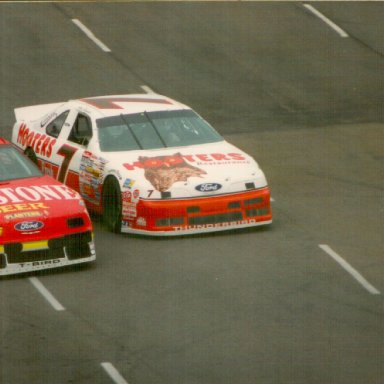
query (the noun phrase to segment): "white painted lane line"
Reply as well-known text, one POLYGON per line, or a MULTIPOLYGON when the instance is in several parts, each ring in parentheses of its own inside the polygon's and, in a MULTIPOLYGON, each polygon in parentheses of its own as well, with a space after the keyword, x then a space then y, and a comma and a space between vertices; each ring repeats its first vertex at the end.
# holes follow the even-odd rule
POLYGON ((330 27, 340 35, 340 37, 346 38, 349 37, 347 33, 341 28, 328 18, 311 5, 307 4, 302 5, 306 8, 330 27))
POLYGON ((34 286, 41 294, 52 306, 55 310, 60 311, 66 310, 65 309, 45 287, 36 277, 32 277, 28 279, 30 280, 30 281, 34 286))
POLYGON ((112 364, 108 362, 104 362, 100 364, 106 372, 110 377, 116 384, 128 384, 128 383, 120 374, 112 364))
POLYGON ((346 261, 326 244, 320 244, 319 247, 330 256, 338 263, 360 283, 369 293, 377 295, 381 293, 379 291, 373 286, 356 270, 346 261))
POLYGON ((72 22, 79 28, 83 31, 86 36, 90 39, 100 48, 105 52, 110 52, 112 51, 91 32, 82 22, 77 19, 72 19, 72 22))
POLYGON ((141 87, 146 93, 151 94, 156 94, 156 92, 155 92, 149 87, 145 85, 142 85, 141 87))

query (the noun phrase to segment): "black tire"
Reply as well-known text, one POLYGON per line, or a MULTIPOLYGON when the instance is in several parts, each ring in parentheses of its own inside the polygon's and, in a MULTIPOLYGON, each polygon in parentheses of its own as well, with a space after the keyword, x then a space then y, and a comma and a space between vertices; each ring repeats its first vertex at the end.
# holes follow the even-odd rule
POLYGON ((121 192, 119 184, 116 178, 112 177, 108 177, 105 181, 103 187, 102 201, 103 207, 103 218, 104 222, 110 231, 117 233, 121 233, 122 209, 121 192))
POLYGON ((36 155, 32 148, 28 147, 24 152, 25 155, 36 165, 38 165, 38 160, 36 155))

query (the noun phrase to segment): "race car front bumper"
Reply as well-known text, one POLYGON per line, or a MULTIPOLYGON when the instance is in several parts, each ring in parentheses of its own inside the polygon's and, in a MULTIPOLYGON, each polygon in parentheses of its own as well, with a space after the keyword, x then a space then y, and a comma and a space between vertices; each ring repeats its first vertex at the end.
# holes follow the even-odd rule
POLYGON ((138 204, 135 220, 123 220, 122 232, 155 235, 178 235, 218 231, 271 224, 272 220, 272 213, 270 203, 270 194, 269 187, 259 189, 223 195, 186 199, 142 200, 138 204))
POLYGON ((94 261, 96 257, 93 239, 93 234, 90 230, 85 232, 75 233, 47 240, 43 240, 26 242, 12 242, 0 246, 0 276, 60 267, 76 264, 94 261))

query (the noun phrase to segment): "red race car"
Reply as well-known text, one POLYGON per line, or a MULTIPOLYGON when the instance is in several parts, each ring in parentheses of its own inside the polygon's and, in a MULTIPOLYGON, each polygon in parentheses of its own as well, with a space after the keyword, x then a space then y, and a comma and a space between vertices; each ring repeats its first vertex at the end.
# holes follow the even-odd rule
POLYGON ((36 166, 8 141, 0 138, 0 276, 27 272, 95 261, 95 252, 93 238, 92 224, 83 200, 78 193, 50 177, 43 174, 36 166))

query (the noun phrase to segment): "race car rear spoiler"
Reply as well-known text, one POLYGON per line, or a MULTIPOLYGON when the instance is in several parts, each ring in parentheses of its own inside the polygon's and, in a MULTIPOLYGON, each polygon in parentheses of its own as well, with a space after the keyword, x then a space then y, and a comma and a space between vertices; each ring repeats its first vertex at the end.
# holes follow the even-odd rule
POLYGON ((58 107, 64 103, 62 101, 61 103, 57 103, 45 104, 30 106, 15 108, 14 110, 16 121, 31 121, 35 120, 40 119, 48 113, 54 111, 58 107))

